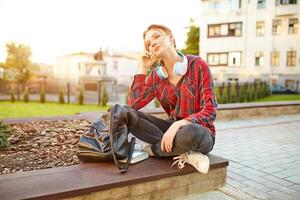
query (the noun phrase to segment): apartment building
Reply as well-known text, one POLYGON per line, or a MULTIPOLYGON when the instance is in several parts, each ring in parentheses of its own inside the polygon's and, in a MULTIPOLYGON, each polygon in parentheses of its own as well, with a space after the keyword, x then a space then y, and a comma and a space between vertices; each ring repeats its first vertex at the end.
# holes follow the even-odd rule
POLYGON ((299 91, 300 83, 300 29, 299 31, 300 5, 299 0, 202 0, 202 9, 200 27, 200 55, 208 62, 214 78, 216 82, 240 81, 239 82, 262 80, 260 81, 269 81, 273 85, 278 84, 295 91, 299 91))

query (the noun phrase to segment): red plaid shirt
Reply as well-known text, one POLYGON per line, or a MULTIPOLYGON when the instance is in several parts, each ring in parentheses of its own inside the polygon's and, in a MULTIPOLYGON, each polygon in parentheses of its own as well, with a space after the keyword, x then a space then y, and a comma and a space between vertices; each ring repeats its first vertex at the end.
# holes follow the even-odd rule
POLYGON ((207 128, 210 129, 212 135, 215 136, 215 127, 213 122, 216 118, 217 102, 215 97, 213 79, 209 68, 204 60, 197 56, 187 55, 188 63, 188 69, 186 73, 175 86, 166 79, 162 80, 157 76, 156 70, 152 70, 148 76, 141 74, 135 75, 131 88, 128 104, 136 110, 139 110, 156 97, 160 102, 161 105, 169 116, 169 117, 177 120, 182 119, 188 120, 194 123, 198 123, 207 128))

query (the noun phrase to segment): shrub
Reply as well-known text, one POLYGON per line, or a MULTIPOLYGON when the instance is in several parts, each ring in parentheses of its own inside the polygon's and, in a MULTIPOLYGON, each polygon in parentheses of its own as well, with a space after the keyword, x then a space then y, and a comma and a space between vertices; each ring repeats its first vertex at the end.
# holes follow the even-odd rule
POLYGON ((230 103, 234 103, 238 102, 238 100, 237 89, 235 83, 231 83, 229 87, 230 92, 230 96, 229 100, 230 98, 230 103))
POLYGON ((46 100, 44 87, 41 87, 40 92, 40 101, 41 103, 45 103, 46 100))
POLYGON ((270 88, 269 84, 265 81, 264 83, 263 81, 263 86, 262 91, 263 89, 263 96, 264 94, 263 98, 264 97, 270 96, 270 88))
POLYGON ((223 87, 221 96, 222 102, 222 103, 227 104, 225 103, 229 103, 228 87, 227 84, 226 86, 224 82, 223 84, 223 87))
POLYGON ((253 83, 249 83, 247 89, 247 102, 253 101, 255 98, 254 84, 253 83))
POLYGON ((83 89, 84 88, 80 87, 78 97, 78 103, 79 105, 83 105, 84 101, 84 98, 83 89))
POLYGON ((263 96, 263 86, 261 82, 258 82, 256 85, 256 99, 261 99, 263 96))
POLYGON ((9 145, 8 138, 12 133, 12 129, 6 124, 2 121, 0 121, 0 149, 4 149, 5 148, 9 145))
POLYGON ((222 103, 221 97, 220 86, 215 86, 215 96, 217 100, 218 103, 222 103))
POLYGON ((11 102, 15 102, 16 98, 15 97, 15 92, 13 88, 11 88, 10 95, 10 100, 11 102))
POLYGON ((239 96, 239 102, 245 102, 246 101, 247 93, 247 84, 242 84, 244 85, 240 85, 239 96))
POLYGON ((25 87, 25 89, 23 95, 23 99, 25 103, 29 102, 29 96, 28 87, 25 87))
POLYGON ((60 104, 64 104, 65 100, 64 97, 64 92, 62 87, 60 87, 59 94, 59 102, 60 104))
POLYGON ((108 100, 108 93, 107 93, 105 84, 103 84, 103 88, 101 100, 102 106, 107 106, 108 100))

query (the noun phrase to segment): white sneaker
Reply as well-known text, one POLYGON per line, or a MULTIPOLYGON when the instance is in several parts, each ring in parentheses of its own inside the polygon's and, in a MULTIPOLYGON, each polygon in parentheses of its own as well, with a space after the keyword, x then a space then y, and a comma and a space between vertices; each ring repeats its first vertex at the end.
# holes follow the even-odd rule
POLYGON ((176 164, 178 164, 178 166, 180 169, 184 168, 186 162, 187 163, 191 165, 196 168, 199 172, 206 174, 208 173, 209 167, 209 160, 207 156, 199 152, 191 151, 186 153, 185 153, 173 158, 173 160, 177 160, 171 165, 171 167, 176 164))

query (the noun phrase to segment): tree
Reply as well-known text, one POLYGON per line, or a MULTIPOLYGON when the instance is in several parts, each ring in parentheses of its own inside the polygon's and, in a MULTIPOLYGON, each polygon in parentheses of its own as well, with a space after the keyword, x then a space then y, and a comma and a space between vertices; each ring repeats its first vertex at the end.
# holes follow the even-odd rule
POLYGON ((181 50, 184 54, 200 55, 199 54, 199 45, 200 31, 199 27, 195 25, 195 23, 193 19, 190 19, 190 23, 189 30, 187 34, 187 40, 185 42, 185 48, 181 50))
POLYGON ((30 102, 29 101, 29 94, 28 87, 25 87, 25 89, 23 95, 23 101, 26 103, 30 102))
MULTIPOLYGON (((27 83, 33 76, 33 71, 37 70, 38 66, 31 63, 30 58, 31 54, 31 50, 29 46, 22 44, 16 44, 12 42, 12 43, 6 43, 7 55, 6 61, 3 66, 7 69, 10 74, 10 78, 15 80, 18 84, 22 86, 23 91, 27 83)), ((17 86, 17 90, 18 98, 19 100, 19 89, 17 86)))

